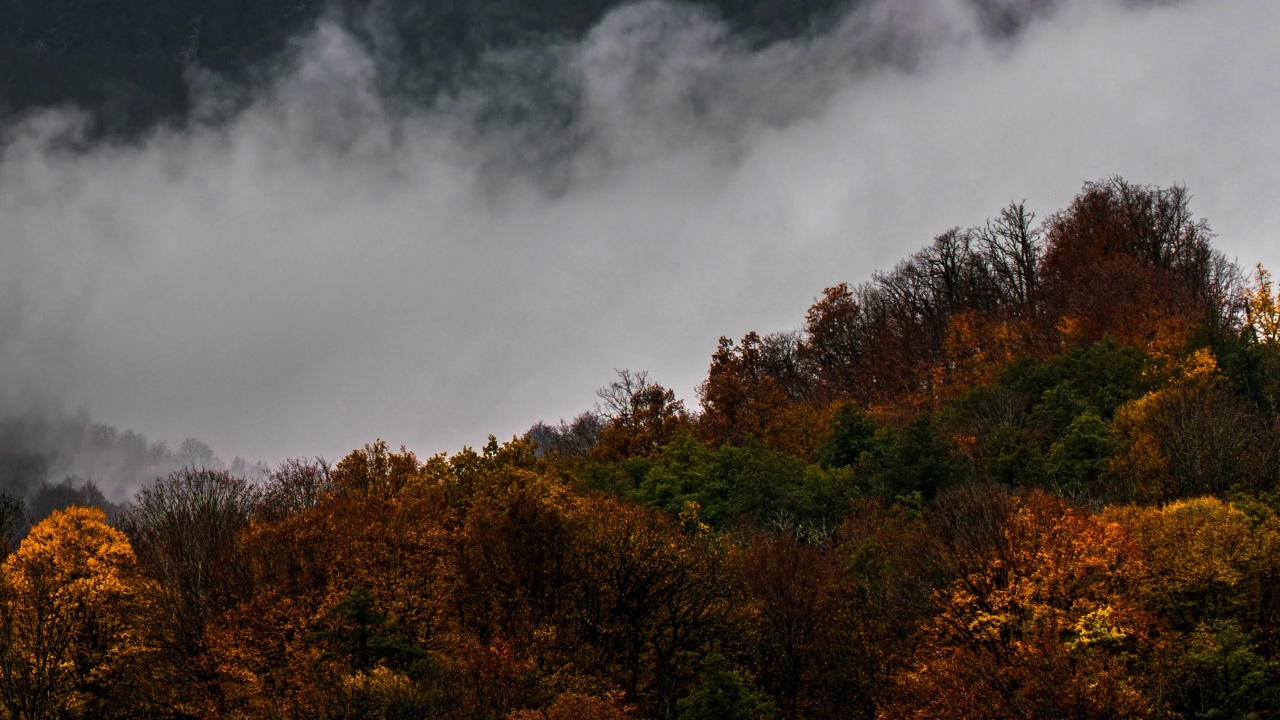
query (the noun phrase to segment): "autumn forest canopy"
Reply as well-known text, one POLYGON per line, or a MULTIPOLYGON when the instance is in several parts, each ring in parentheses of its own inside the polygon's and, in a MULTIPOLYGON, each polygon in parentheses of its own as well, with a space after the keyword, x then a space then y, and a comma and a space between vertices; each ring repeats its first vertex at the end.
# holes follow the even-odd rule
POLYGON ((569 420, 537 424, 522 436, 425 458, 377 439, 338 461, 294 459, 257 480, 217 467, 201 446, 151 459, 164 472, 122 506, 72 486, 36 513, 21 493, 0 496, 0 716, 11 718, 450 718, 482 720, 906 718, 1264 718, 1280 716, 1280 305, 1268 271, 1240 265, 1214 249, 1211 226, 1195 214, 1187 188, 1140 185, 1117 177, 1087 183, 1067 207, 1041 218, 1015 201, 977 227, 948 229, 891 269, 823 290, 793 332, 721 338, 693 405, 641 369, 620 370, 594 407, 569 420))

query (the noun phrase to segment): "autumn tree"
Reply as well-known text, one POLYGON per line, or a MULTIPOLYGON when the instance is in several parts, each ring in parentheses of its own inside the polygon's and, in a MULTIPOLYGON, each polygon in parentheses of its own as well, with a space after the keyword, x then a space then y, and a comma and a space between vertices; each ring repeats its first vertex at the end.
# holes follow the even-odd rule
POLYGON ((795 335, 782 334, 763 337, 753 332, 746 335, 738 345, 723 336, 713 356, 707 379, 698 389, 703 411, 696 426, 699 436, 710 445, 739 444, 750 436, 772 447, 804 454, 806 438, 795 438, 796 434, 810 435, 804 426, 822 422, 822 414, 807 404, 809 381, 799 362, 795 335))
POLYGON ((975 548, 987 547, 980 561, 937 594, 937 616, 923 627, 922 644, 910 667, 896 675, 896 702, 883 711, 881 717, 984 718, 1148 718, 1162 713, 1158 689, 1146 687, 1141 659, 1152 657, 1158 641, 1155 620, 1143 610, 1134 595, 1143 573, 1141 553, 1118 524, 1099 520, 1048 495, 1034 493, 1014 500, 1014 511, 975 548))
POLYGON ((1115 424, 1124 443, 1124 451, 1113 461, 1110 474, 1115 494, 1122 500, 1163 500, 1236 490, 1263 490, 1275 486, 1277 436, 1274 420, 1262 414, 1233 392, 1219 372, 1215 358, 1206 350, 1199 351, 1187 360, 1186 369, 1175 381, 1119 408, 1115 424))
POLYGON ((1243 322, 1239 328, 1228 325, 1207 336, 1205 340, 1216 356, 1224 373, 1241 396, 1263 412, 1275 414, 1280 405, 1280 305, 1269 271, 1259 264, 1251 282, 1243 291, 1243 322))
POLYGON ((1146 559, 1146 578, 1141 587, 1144 603, 1165 618, 1177 634, 1162 665, 1176 709, 1190 717, 1270 717, 1280 708, 1280 667, 1274 659, 1275 619, 1278 607, 1272 588, 1280 571, 1280 524, 1273 511, 1255 506, 1246 509, 1213 497, 1201 497, 1157 507, 1109 507, 1102 517, 1122 524, 1141 547, 1146 559))
POLYGON ((851 288, 846 282, 823 290, 823 296, 811 306, 806 315, 803 340, 799 350, 801 359, 813 368, 818 390, 827 399, 872 397, 878 383, 875 374, 875 334, 881 323, 875 311, 876 299, 869 286, 851 288))
POLYGON ((1115 176, 1103 181, 1087 183, 1068 209, 1051 216, 1046 225, 1047 246, 1043 263, 1046 322, 1057 323, 1070 340, 1095 340, 1108 333, 1125 342, 1161 353, 1178 349, 1201 319, 1228 311, 1237 270, 1209 244, 1212 236, 1206 221, 1195 218, 1190 208, 1191 193, 1183 186, 1164 188, 1133 184, 1115 176))
POLYGON ((899 507, 868 500, 858 505, 824 542, 808 542, 792 532, 753 536, 744 551, 736 556, 743 582, 741 598, 747 612, 743 664, 757 685, 771 696, 781 718, 870 718, 885 697, 885 679, 908 656, 912 635, 919 621, 928 614, 930 583, 924 525, 899 507))
POLYGON ((689 418, 682 401, 676 398, 674 392, 654 382, 645 371, 633 372, 625 369, 618 371, 618 379, 596 393, 600 399, 599 414, 606 420, 594 452, 599 458, 620 459, 651 454, 675 437, 679 430, 689 426, 689 418))
POLYGON ((98 509, 73 507, 56 512, 34 527, 15 552, 0 567, 0 699, 7 717, 18 719, 89 717, 124 717, 148 709, 145 694, 137 684, 148 650, 142 624, 152 588, 139 572, 126 535, 106 525, 104 514, 98 509))
POLYGON ((392 451, 384 440, 378 440, 352 452, 335 465, 330 474, 332 484, 337 492, 353 492, 392 496, 418 475, 421 465, 416 456, 402 446, 399 452, 392 451))
POLYGON ((593 696, 568 693, 559 696, 552 704, 542 710, 526 709, 513 712, 508 720, 630 720, 635 717, 633 707, 627 704, 620 694, 607 694, 603 696, 593 696))
POLYGON ((1273 289, 1271 274, 1259 263, 1256 267, 1253 285, 1245 290, 1245 321, 1257 342, 1266 345, 1274 345, 1280 342, 1280 298, 1273 289))
POLYGON ((704 538, 687 536, 650 510, 601 499, 584 498, 575 515, 574 551, 569 557, 572 572, 580 583, 578 624, 584 640, 578 666, 611 679, 646 716, 673 718, 677 699, 685 695, 713 641, 723 632, 732 609, 723 548, 704 538))
POLYGON ((427 680, 439 666, 435 643, 443 629, 450 579, 445 524, 453 519, 442 488, 416 475, 392 494, 387 490, 397 484, 382 461, 362 455, 347 468, 363 480, 349 483, 345 491, 322 494, 314 504, 276 519, 259 518, 240 532, 236 556, 254 591, 220 614, 205 630, 206 652, 220 693, 209 714, 241 713, 251 716, 313 717, 328 712, 419 711, 445 703, 445 691, 427 680))

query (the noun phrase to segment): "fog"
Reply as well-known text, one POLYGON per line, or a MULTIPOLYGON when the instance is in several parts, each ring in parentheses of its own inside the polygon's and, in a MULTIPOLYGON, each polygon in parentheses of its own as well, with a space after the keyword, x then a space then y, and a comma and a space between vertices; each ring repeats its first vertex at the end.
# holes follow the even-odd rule
POLYGON ((155 132, 138 142, 87 143, 75 109, 45 111, 5 130, 0 176, 0 401, 11 413, 53 405, 169 441, 198 436, 224 457, 338 456, 377 437, 422 453, 456 450, 587 410, 618 367, 645 370, 693 404, 718 336, 796 328, 822 288, 888 267, 950 226, 979 223, 1009 201, 1025 199, 1042 217, 1065 206, 1084 182, 1118 174, 1133 182, 1188 185, 1228 257, 1280 267, 1275 228, 1280 227, 1280 43, 1280 5, 1272 0, 1197 0, 1151 7, 1103 0, 1064 2, 1011 37, 991 38, 962 3, 943 0, 885 0, 867 5, 821 36, 762 48, 748 48, 710 18, 673 5, 647 3, 616 10, 580 43, 490 57, 494 80, 430 102, 383 95, 377 78, 394 55, 360 44, 338 24, 322 22, 278 60, 272 81, 235 105, 218 79, 193 72, 192 87, 207 120, 155 132), (493 119, 493 107, 529 107, 522 119, 493 119), (510 81, 522 67, 548 83, 510 81))

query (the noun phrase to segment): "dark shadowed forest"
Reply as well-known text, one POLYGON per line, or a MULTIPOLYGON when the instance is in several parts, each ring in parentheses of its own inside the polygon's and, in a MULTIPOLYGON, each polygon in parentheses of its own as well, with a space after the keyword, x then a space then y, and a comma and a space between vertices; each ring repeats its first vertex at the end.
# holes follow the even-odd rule
POLYGON ((377 440, 334 462, 295 459, 256 483, 196 458, 150 483, 109 516, 85 498, 30 525, 22 500, 8 495, 2 506, 6 558, 0 568, 0 705, 10 718, 450 718, 524 720, 895 718, 1266 718, 1280 716, 1280 308, 1269 273, 1224 258, 1186 188, 1146 186, 1112 178, 1086 184, 1067 207, 1040 219, 1015 201, 975 228, 953 228, 863 284, 823 289, 794 332, 721 339, 693 407, 643 370, 624 370, 578 418, 536 425, 523 436, 427 458, 377 440))

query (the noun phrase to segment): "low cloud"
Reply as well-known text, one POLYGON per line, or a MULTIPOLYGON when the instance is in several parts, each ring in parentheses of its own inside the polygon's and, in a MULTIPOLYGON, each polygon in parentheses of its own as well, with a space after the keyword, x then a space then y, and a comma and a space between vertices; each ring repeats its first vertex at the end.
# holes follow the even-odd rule
POLYGON ((1024 199, 1042 215, 1064 206, 1084 181, 1119 173, 1134 182, 1189 185, 1227 255, 1279 266, 1280 143, 1277 139, 1280 5, 1268 0, 1201 0, 1150 6, 1100 0, 1007 5, 1024 23, 1018 33, 994 33, 964 2, 884 0, 868 4, 821 36, 754 49, 706 16, 678 6, 645 2, 613 12, 580 43, 494 55, 467 91, 427 103, 379 91, 385 53, 327 21, 298 41, 273 82, 228 116, 216 79, 195 79, 209 120, 132 143, 83 146, 73 110, 49 111, 8 129, 0 162, 0 400, 8 409, 53 402, 170 442, 199 436, 225 457, 336 456, 378 436, 422 452, 453 450, 587 409, 618 367, 645 369, 692 401, 718 336, 793 328, 824 286, 867 278, 951 226, 978 223, 1011 199, 1024 199))

